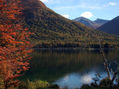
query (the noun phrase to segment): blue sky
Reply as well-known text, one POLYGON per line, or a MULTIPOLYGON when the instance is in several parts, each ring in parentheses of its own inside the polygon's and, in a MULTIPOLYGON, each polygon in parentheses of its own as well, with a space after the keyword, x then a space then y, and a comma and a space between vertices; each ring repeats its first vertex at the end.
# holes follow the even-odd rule
POLYGON ((71 19, 72 19, 82 16, 88 18, 92 20, 95 20, 97 18, 107 19, 109 20, 117 16, 119 16, 119 0, 40 0, 45 3, 45 5, 59 14, 60 14, 65 17, 71 19))

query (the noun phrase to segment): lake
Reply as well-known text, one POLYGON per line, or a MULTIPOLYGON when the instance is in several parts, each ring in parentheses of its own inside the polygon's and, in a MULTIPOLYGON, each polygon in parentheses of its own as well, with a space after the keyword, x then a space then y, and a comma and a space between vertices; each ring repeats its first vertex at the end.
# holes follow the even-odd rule
MULTIPOLYGON (((107 76, 106 75, 105 69, 103 65, 103 58, 101 55, 99 50, 89 50, 71 49, 57 49, 51 50, 49 49, 45 50, 36 49, 32 54, 32 58, 30 66, 31 66, 30 70, 25 73, 24 78, 24 79, 35 80, 42 80, 47 81, 53 84, 57 84, 61 87, 67 87, 70 89, 80 88, 83 84, 90 84, 92 81, 93 83, 93 78, 97 75, 95 74, 100 74, 102 79, 103 78, 107 76)), ((110 66, 114 69, 116 69, 117 65, 114 62, 119 63, 119 50, 111 49, 113 50, 104 50, 105 55, 107 59, 108 59, 111 64, 110 66)))

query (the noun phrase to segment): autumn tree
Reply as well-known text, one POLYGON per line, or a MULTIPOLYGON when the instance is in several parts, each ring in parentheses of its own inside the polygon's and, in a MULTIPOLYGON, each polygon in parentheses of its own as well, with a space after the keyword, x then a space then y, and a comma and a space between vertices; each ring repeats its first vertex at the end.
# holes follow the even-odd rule
POLYGON ((18 85, 18 82, 17 77, 21 76, 23 72, 24 71, 28 70, 29 66, 28 67, 29 63, 30 56, 28 54, 32 51, 29 49, 30 45, 29 38, 30 32, 28 32, 28 29, 24 27, 24 25, 21 19, 22 12, 21 14, 22 9, 20 4, 20 0, 0 0, 0 85, 1 83, 0 89, 2 88, 3 89, 13 88, 18 85))

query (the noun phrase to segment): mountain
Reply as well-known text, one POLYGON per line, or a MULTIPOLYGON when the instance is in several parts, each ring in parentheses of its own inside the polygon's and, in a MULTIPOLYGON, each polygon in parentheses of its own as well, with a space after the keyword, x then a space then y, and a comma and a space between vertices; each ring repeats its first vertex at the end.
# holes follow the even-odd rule
POLYGON ((114 34, 119 35, 119 16, 117 16, 117 17, 113 19, 105 24, 98 28, 96 29, 98 29, 105 32, 112 34, 114 34))
POLYGON ((73 20, 81 23, 91 28, 97 28, 98 24, 97 24, 94 22, 88 19, 83 17, 80 17, 73 20))
POLYGON ((73 20, 81 23, 91 28, 94 28, 95 29, 108 22, 108 20, 98 19, 97 19, 94 21, 92 21, 88 19, 83 17, 80 17, 73 20))
POLYGON ((99 19, 99 18, 94 21, 94 22, 100 26, 108 22, 109 22, 109 20, 99 19))
POLYGON ((60 47, 71 47, 82 46, 86 47, 89 45, 95 44, 99 44, 99 39, 103 39, 104 40, 104 44, 107 43, 114 43, 114 40, 112 41, 111 39, 115 39, 116 42, 118 42, 118 38, 117 40, 116 37, 113 36, 99 31, 97 30, 91 29, 82 24, 78 22, 67 19, 58 14, 47 7, 39 0, 21 0, 21 4, 23 9, 23 17, 22 17, 24 21, 26 27, 30 29, 28 30, 31 31, 33 33, 31 37, 31 41, 34 45, 38 45, 38 47, 47 47, 51 46, 55 47, 59 46, 60 47))

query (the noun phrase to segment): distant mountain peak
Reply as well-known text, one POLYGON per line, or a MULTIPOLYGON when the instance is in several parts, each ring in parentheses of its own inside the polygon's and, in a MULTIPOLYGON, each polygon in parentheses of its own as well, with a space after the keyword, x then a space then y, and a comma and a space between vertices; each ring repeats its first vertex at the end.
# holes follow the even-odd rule
MULTIPOLYGON (((79 17, 73 20, 89 20, 88 18, 85 18, 85 17, 79 17)), ((91 20, 90 20, 91 21, 91 20)))
POLYGON ((97 18, 94 22, 100 25, 100 26, 108 22, 110 20, 108 20, 97 18))
POLYGON ((83 17, 79 17, 75 19, 74 20, 83 24, 91 28, 97 28, 97 24, 96 23, 92 21, 87 18, 83 17))
POLYGON ((98 18, 94 21, 99 20, 103 20, 105 19, 98 18))
POLYGON ((106 20, 98 18, 94 21, 91 21, 90 19, 83 17, 79 17, 75 19, 74 20, 83 24, 91 28, 94 28, 95 29, 108 22, 108 20, 106 20))
POLYGON ((93 22, 100 21, 108 21, 110 20, 100 19, 102 18, 98 18, 93 22))
POLYGON ((105 32, 113 34, 119 35, 119 16, 116 17, 110 21, 98 28, 96 29, 98 29, 105 32))

